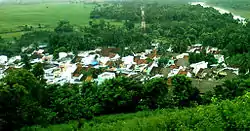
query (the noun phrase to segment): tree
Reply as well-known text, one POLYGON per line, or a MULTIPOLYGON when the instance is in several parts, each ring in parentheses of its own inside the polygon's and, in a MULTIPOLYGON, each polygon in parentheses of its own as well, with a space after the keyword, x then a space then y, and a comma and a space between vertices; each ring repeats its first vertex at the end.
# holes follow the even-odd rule
POLYGON ((22 61, 24 64, 23 68, 28 70, 32 68, 31 66, 29 57, 25 54, 26 55, 22 55, 22 61))
POLYGON ((135 26, 135 24, 133 22, 126 20, 124 24, 125 27, 130 30, 131 28, 132 30, 135 26))
POLYGON ((2 127, 6 130, 11 130, 18 129, 23 126, 29 126, 35 124, 43 124, 47 123, 48 119, 50 121, 46 115, 44 115, 50 112, 50 111, 41 107, 40 102, 42 98, 40 94, 41 92, 41 87, 39 87, 39 83, 34 76, 34 75, 26 70, 22 69, 18 69, 16 70, 12 70, 6 73, 8 74, 3 78, 3 83, 0 83, 0 115, 4 122, 4 127, 2 127))
POLYGON ((200 93, 198 89, 192 86, 192 81, 188 78, 185 76, 179 75, 177 75, 171 78, 172 83, 171 86, 171 87, 173 98, 173 104, 174 102, 176 106, 185 107, 191 106, 194 103, 192 102, 198 103, 196 102, 200 102, 200 93))
POLYGON ((62 52, 66 52, 68 50, 64 47, 59 47, 61 48, 56 49, 53 54, 53 59, 58 59, 59 57, 59 53, 62 52))
POLYGON ((246 81, 239 79, 235 79, 231 81, 229 80, 227 80, 221 85, 216 86, 214 89, 215 94, 217 98, 225 100, 223 99, 234 99, 235 97, 242 96, 245 92, 246 91, 248 86, 245 86, 250 84, 248 83, 246 79, 246 81))
POLYGON ((56 119, 53 119, 52 123, 60 123, 65 122, 69 120, 77 120, 85 117, 84 110, 85 108, 89 108, 88 107, 84 107, 84 102, 83 98, 80 93, 80 89, 78 85, 74 85, 66 84, 62 86, 58 85, 50 85, 48 86, 44 95, 46 96, 46 101, 44 106, 49 108, 54 112, 56 112, 56 119))
POLYGON ((145 83, 144 85, 143 96, 140 102, 139 106, 146 107, 148 107, 148 109, 152 109, 163 108, 168 107, 167 99, 168 95, 168 88, 167 81, 162 78, 156 78, 151 80, 150 80, 146 82, 145 83))
POLYGON ((34 65, 32 69, 32 72, 36 78, 40 81, 43 81, 44 75, 45 71, 44 73, 43 64, 42 63, 38 63, 34 65))
POLYGON ((69 21, 61 21, 57 24, 59 25, 55 28, 55 32, 59 33, 66 32, 73 32, 73 27, 70 23, 69 21))
POLYGON ((158 61, 158 62, 161 67, 164 67, 167 63, 168 65, 169 59, 168 57, 161 57, 158 61))
POLYGON ((120 77, 117 78, 105 81, 102 85, 99 86, 96 92, 98 92, 97 96, 97 100, 98 99, 102 109, 101 114, 105 114, 125 112, 134 112, 136 109, 137 105, 139 102, 141 98, 141 92, 143 88, 143 86, 141 84, 134 80, 130 78, 120 77))

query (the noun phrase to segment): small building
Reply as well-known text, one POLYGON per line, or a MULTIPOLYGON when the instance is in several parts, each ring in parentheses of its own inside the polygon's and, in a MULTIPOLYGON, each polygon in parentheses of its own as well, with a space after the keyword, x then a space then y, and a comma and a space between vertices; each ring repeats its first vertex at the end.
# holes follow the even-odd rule
POLYGON ((98 74, 98 79, 97 80, 98 84, 102 84, 105 80, 112 79, 116 77, 115 73, 107 72, 105 72, 103 73, 99 75, 98 74))
POLYGON ((219 55, 214 55, 214 58, 218 61, 216 62, 221 63, 225 62, 224 55, 217 54, 219 55))
POLYGON ((90 65, 96 65, 98 63, 97 60, 99 57, 99 55, 97 54, 92 54, 94 55, 90 55, 86 57, 82 58, 81 63, 82 61, 83 65, 87 65, 85 66, 90 65))
POLYGON ((189 64, 189 60, 184 58, 179 58, 181 59, 177 59, 175 64, 177 65, 175 66, 180 66, 187 67, 189 64))
POLYGON ((8 64, 12 64, 17 61, 21 61, 21 56, 13 56, 15 57, 11 57, 8 61, 8 64))
POLYGON ((201 62, 192 64, 189 66, 193 68, 193 72, 196 76, 198 74, 201 69, 205 69, 208 68, 208 62, 203 61, 201 62))
POLYGON ((4 64, 7 63, 8 59, 8 57, 4 55, 1 55, 0 58, 0 64, 4 64))
POLYGON ((130 65, 134 64, 134 56, 125 56, 127 57, 122 57, 122 61, 123 61, 125 65, 129 65, 132 64, 130 65))
POLYGON ((59 59, 61 59, 67 57, 69 55, 65 52, 59 52, 59 59))
POLYGON ((180 59, 183 58, 188 59, 189 55, 188 53, 183 53, 181 54, 176 56, 176 59, 180 59))

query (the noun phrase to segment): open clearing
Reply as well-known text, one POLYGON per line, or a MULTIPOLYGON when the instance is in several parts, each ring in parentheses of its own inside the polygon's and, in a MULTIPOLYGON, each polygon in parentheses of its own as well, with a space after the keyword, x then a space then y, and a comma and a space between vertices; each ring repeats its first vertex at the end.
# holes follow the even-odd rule
POLYGON ((1 5, 0 8, 0 32, 14 32, 18 30, 20 30, 20 26, 27 25, 31 25, 29 26, 37 27, 39 23, 40 24, 48 26, 50 28, 52 28, 56 26, 59 20, 67 20, 71 22, 72 24, 83 25, 87 24, 89 21, 89 15, 94 6, 93 4, 84 4, 82 3, 74 4, 58 3, 60 4, 51 3, 49 4, 23 4, 25 5, 19 4, 11 4, 1 5))

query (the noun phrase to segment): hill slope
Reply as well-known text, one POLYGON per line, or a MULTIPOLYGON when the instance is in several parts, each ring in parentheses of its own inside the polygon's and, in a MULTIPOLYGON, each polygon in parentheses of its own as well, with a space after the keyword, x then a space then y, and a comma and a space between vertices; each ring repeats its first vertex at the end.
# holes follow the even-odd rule
MULTIPOLYGON (((227 100, 222 102, 217 102, 213 104, 206 106, 200 106, 196 108, 187 109, 179 110, 181 109, 171 110, 161 110, 149 112, 140 112, 132 114, 114 115, 104 116, 95 118, 88 122, 83 123, 81 130, 84 131, 88 130, 109 131, 118 131, 116 130, 129 131, 131 130, 136 131, 144 131, 167 130, 165 129, 174 130, 197 130, 214 129, 218 130, 239 129, 250 129, 250 92, 244 96, 232 101, 227 100)), ((47 128, 35 127, 27 128, 23 128, 23 131, 29 130, 44 131, 58 131, 56 130, 65 131, 69 131, 77 127, 76 121, 69 124, 53 125, 47 128)))

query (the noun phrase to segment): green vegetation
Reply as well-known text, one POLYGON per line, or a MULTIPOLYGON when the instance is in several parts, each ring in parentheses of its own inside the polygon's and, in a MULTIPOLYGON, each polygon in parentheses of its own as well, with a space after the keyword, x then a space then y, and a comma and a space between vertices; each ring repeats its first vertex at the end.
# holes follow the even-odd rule
MULTIPOLYGON (((126 114, 105 116, 97 117, 89 121, 82 121, 82 127, 78 130, 82 131, 89 130, 114 131, 119 130, 128 131, 132 130, 137 131, 146 130, 144 131, 151 130, 202 130, 206 129, 211 130, 211 129, 220 130, 225 130, 236 129, 247 130, 250 125, 249 121, 250 121, 249 113, 250 107, 250 95, 249 93, 241 97, 240 97, 232 101, 227 100, 220 102, 216 102, 216 98, 213 104, 206 106, 199 106, 195 108, 187 109, 164 110, 148 111, 140 112, 133 114, 126 114)), ((36 126, 29 128, 23 128, 22 131, 30 130, 43 131, 55 131, 59 130, 64 131, 70 131, 78 127, 79 123, 75 121, 68 124, 54 125, 44 128, 36 126)))
POLYGON ((56 4, 51 3, 47 4, 29 4, 25 5, 19 4, 2 5, 0 8, 0 12, 2 12, 0 15, 1 19, 0 24, 0 33, 9 33, 18 31, 22 31, 24 25, 25 26, 26 25, 31 26, 36 29, 39 28, 39 24, 43 27, 47 29, 53 29, 57 24, 58 20, 67 20, 71 21, 72 24, 75 24, 81 26, 88 24, 89 19, 89 15, 94 5, 88 4, 78 3, 80 4, 66 4, 68 3, 56 4))
MULTIPOLYGON (((170 79, 162 78, 152 79, 145 82, 130 78, 120 77, 106 81, 100 85, 85 82, 80 85, 67 84, 63 85, 48 85, 44 82, 42 77, 44 73, 42 64, 30 65, 28 56, 24 51, 23 60, 26 69, 10 69, 0 83, 0 120, 2 130, 29 130, 29 126, 39 125, 40 130, 63 130, 62 126, 66 130, 76 130, 142 130, 201 130, 214 128, 223 130, 240 129, 246 130, 250 127, 249 122, 249 93, 250 81, 249 76, 240 77, 231 81, 227 81, 202 95, 197 88, 192 85, 192 80, 183 76, 176 75, 170 79), (158 109, 168 109, 154 112, 143 112, 135 114, 108 116, 98 117, 98 116, 122 113, 134 113, 138 111, 150 111, 158 109), (66 123, 72 120, 78 120, 77 123, 55 126, 48 125, 66 123), (245 97, 234 99, 245 94, 245 97), (50 128, 41 129, 46 126, 50 128)), ((174 53, 181 53, 186 52, 188 46, 197 43, 201 43, 205 46, 218 47, 227 58, 229 64, 240 68, 243 76, 250 68, 249 60, 250 48, 250 24, 243 25, 234 20, 232 15, 228 14, 222 15, 214 9, 210 8, 205 9, 200 6, 182 5, 168 5, 153 3, 144 5, 146 26, 144 30, 136 24, 141 22, 140 13, 140 3, 115 3, 98 5, 88 14, 84 14, 84 7, 92 5, 73 5, 76 12, 82 14, 68 14, 69 6, 65 4, 48 7, 42 6, 37 8, 37 14, 29 17, 24 17, 26 26, 21 27, 21 31, 28 31, 23 35, 10 41, 0 38, 0 54, 11 56, 21 54, 21 48, 32 45, 35 50, 40 43, 47 43, 48 52, 56 57, 60 51, 77 53, 78 51, 94 49, 98 47, 116 47, 121 49, 120 56, 134 52, 140 52, 150 47, 152 42, 156 41, 160 43, 159 55, 165 55, 165 49, 172 45, 174 53), (56 18, 46 15, 47 19, 38 16, 40 8, 53 9, 47 12, 60 17, 56 18), (61 18, 60 14, 62 10, 67 12, 66 20, 59 21, 56 27, 55 22, 61 18), (110 22, 115 20, 121 24, 115 25, 110 22), (42 28, 43 25, 49 25, 38 31, 33 28, 42 28), (123 50, 127 46, 128 50, 123 50)), ((191 54, 191 62, 197 62, 204 59, 214 64, 214 58, 209 54, 191 54)), ((7 28, 11 31, 20 29, 11 29, 11 22, 15 22, 17 17, 9 21, 10 16, 6 16, 4 20, 7 28)), ((161 59, 161 64, 165 65, 168 57, 161 59)), ((4 5, 5 8, 12 5, 4 5)), ((17 11, 19 5, 15 5, 17 11)), ((19 25, 17 22, 12 25, 19 25)))
MULTIPOLYGON (((197 105, 210 104, 215 98, 217 101, 229 99, 233 100, 236 97, 244 95, 245 93, 249 91, 250 83, 249 77, 245 78, 239 78, 232 81, 227 81, 222 85, 215 88, 214 91, 208 92, 201 96, 198 89, 192 86, 190 79, 183 76, 175 76, 171 79, 170 84, 167 84, 168 80, 161 78, 153 79, 146 82, 144 84, 131 78, 120 77, 105 81, 102 85, 97 85, 93 83, 84 83, 80 86, 78 85, 66 84, 62 86, 58 85, 47 85, 39 78, 44 73, 40 70, 42 65, 37 64, 33 67, 32 71, 35 75, 24 69, 10 70, 7 75, 0 84, 0 101, 1 105, 0 109, 1 113, 1 120, 3 123, 2 129, 7 130, 20 129, 18 128, 35 125, 47 126, 51 124, 55 124, 66 123, 71 120, 79 120, 84 119, 87 121, 95 121, 95 116, 120 113, 130 113, 138 111, 145 111, 157 109, 172 108, 177 108, 181 109, 187 107, 196 107, 197 105)), ((171 126, 174 123, 168 122, 170 119, 184 118, 179 120, 180 123, 191 117, 188 115, 174 115, 175 113, 182 112, 187 113, 197 109, 189 109, 184 111, 180 110, 174 111, 173 118, 157 115, 162 120, 166 119, 167 124, 166 128, 179 127, 178 124, 171 126)), ((240 122, 245 122, 240 119, 239 123, 235 124, 232 116, 232 125, 224 125, 226 120, 231 120, 231 118, 217 114, 220 120, 222 116, 224 120, 218 128, 247 128, 249 125, 240 122)), ((110 129, 121 124, 118 120, 118 125, 110 123, 105 128, 110 129)), ((196 128, 196 126, 191 123, 186 123, 187 128, 196 128)), ((234 110, 237 111, 243 111, 238 108, 245 108, 241 106, 236 106, 234 110)), ((98 127, 98 122, 95 123, 97 129, 100 128, 104 128, 102 123, 100 123, 100 127, 98 127)), ((196 119, 204 119, 203 117, 199 117, 196 119)), ((140 126, 139 125, 138 129, 145 128, 140 126)), ((203 108, 211 111, 210 108, 203 108)), ((212 119, 216 116, 211 115, 212 119)), ((138 120, 145 119, 146 118, 141 118, 138 120)), ((225 104, 225 106, 231 106, 229 105, 225 104)), ((91 128, 88 126, 84 128, 91 128)), ((202 126, 201 128, 207 128, 202 126)))

